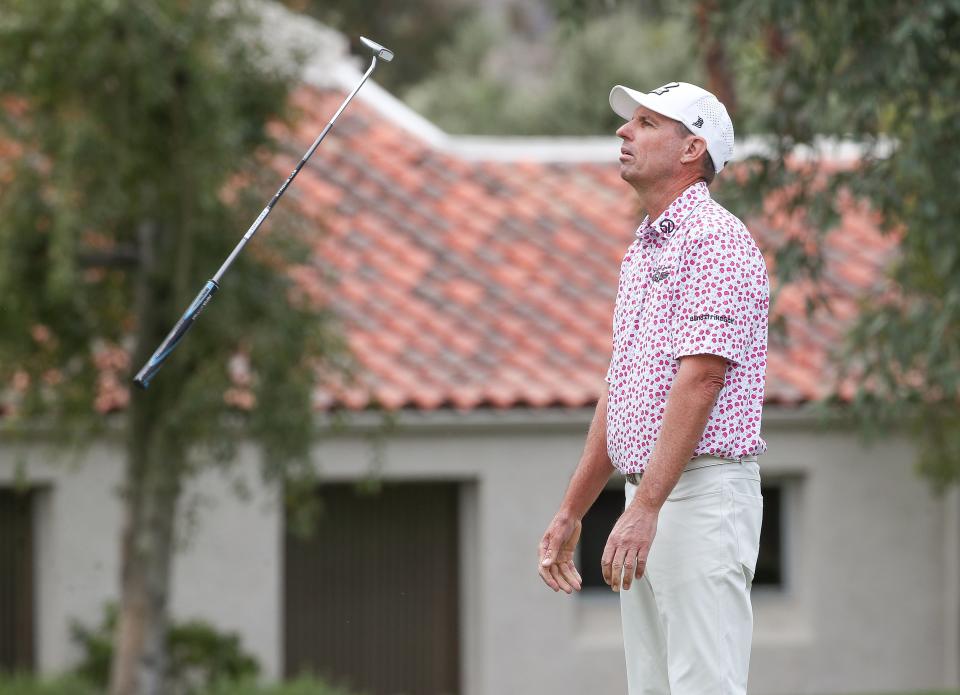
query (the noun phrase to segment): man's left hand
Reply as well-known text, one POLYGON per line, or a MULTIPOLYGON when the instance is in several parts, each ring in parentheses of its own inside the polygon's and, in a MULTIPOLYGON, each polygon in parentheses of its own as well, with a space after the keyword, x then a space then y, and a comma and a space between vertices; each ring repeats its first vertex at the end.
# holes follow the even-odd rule
POLYGON ((602 556, 601 566, 604 580, 616 592, 620 591, 621 577, 623 590, 629 590, 634 578, 639 579, 644 574, 647 557, 656 532, 659 511, 636 504, 630 504, 616 523, 609 537, 602 556))

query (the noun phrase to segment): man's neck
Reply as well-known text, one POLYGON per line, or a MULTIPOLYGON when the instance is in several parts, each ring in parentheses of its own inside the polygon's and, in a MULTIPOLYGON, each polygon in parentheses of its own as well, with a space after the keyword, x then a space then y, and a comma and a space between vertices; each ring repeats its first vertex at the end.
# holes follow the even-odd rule
POLYGON ((636 190, 641 206, 651 221, 655 220, 666 210, 668 206, 688 188, 702 179, 696 178, 676 182, 668 186, 658 186, 654 189, 646 190, 636 190))

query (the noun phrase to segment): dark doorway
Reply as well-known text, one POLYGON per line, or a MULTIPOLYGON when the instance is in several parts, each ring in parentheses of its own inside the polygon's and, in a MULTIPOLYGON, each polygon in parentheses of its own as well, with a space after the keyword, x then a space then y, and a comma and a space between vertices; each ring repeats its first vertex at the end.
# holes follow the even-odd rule
POLYGON ((451 695, 459 691, 458 548, 458 486, 450 483, 388 483, 374 493, 362 492, 356 485, 328 484, 318 491, 322 511, 313 535, 308 540, 286 534, 284 592, 286 676, 309 672, 371 695, 451 695))
POLYGON ((33 592, 34 580, 33 533, 32 513, 34 494, 30 491, 0 490, 0 672, 23 672, 32 671, 34 666, 34 599, 33 592))

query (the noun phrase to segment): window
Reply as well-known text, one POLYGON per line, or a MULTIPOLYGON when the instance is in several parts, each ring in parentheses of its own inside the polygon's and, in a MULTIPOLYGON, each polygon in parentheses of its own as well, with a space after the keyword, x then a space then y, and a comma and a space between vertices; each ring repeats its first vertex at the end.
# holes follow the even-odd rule
MULTIPOLYGON (((786 484, 782 479, 768 483, 764 482, 761 489, 764 499, 764 508, 759 553, 753 585, 777 589, 783 588, 785 575, 784 565, 785 533, 784 523, 786 484)), ((597 588, 608 588, 603 579, 600 564, 603 551, 610 532, 623 510, 624 496, 622 488, 605 488, 584 518, 577 566, 582 576, 584 589, 597 588)))
POLYGON ((583 589, 598 588, 610 589, 604 581, 600 565, 602 554, 611 530, 624 509, 624 493, 622 487, 604 489, 583 519, 580 547, 580 558, 577 563, 583 582, 583 589))
POLYGON ((783 526, 784 502, 784 484, 781 480, 769 483, 762 483, 761 490, 764 500, 763 517, 758 557, 753 585, 782 589, 784 581, 784 530, 783 526))

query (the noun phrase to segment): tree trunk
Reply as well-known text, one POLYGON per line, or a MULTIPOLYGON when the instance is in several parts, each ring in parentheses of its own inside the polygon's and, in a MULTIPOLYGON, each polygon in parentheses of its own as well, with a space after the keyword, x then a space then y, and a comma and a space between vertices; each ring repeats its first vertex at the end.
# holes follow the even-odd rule
POLYGON ((111 695, 165 695, 167 615, 177 500, 179 496, 178 463, 170 451, 157 447, 153 451, 143 450, 139 459, 132 450, 128 464, 129 483, 124 495, 125 518, 122 539, 121 598, 114 642, 115 646, 110 688, 111 695))
POLYGON ((711 25, 711 17, 716 10, 715 5, 715 0, 702 0, 697 5, 696 14, 700 40, 703 52, 708 81, 707 87, 725 106, 732 117, 736 115, 738 108, 735 85, 730 68, 723 37, 716 32, 711 25))
MULTIPOLYGON (((130 423, 124 484, 121 492, 124 511, 124 522, 121 539, 121 565, 119 614, 115 632, 109 695, 165 695, 167 613, 175 528, 175 515, 184 453, 174 437, 168 436, 162 424, 166 389, 153 386, 148 394, 134 389, 129 408, 130 423)), ((140 319, 133 365, 137 366, 147 359, 163 330, 159 325, 154 282, 154 260, 155 226, 144 222, 139 231, 141 252, 137 291, 137 314, 140 319)))

